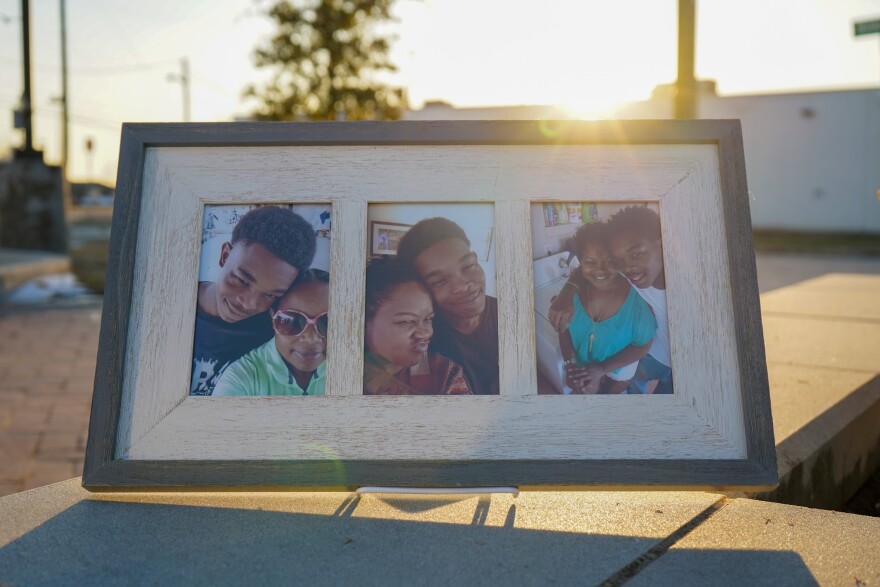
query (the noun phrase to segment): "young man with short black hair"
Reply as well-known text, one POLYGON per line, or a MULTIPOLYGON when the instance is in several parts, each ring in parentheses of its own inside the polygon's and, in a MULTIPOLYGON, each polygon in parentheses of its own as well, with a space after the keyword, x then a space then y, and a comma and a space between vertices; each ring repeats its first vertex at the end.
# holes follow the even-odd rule
POLYGON ((499 366, 497 300, 485 293, 486 281, 485 274, 470 246, 468 237, 458 224, 446 218, 436 217, 419 221, 400 240, 397 253, 400 260, 410 265, 418 272, 431 294, 435 307, 434 335, 431 344, 431 351, 441 354, 461 365, 473 393, 480 395, 499 395, 499 366))

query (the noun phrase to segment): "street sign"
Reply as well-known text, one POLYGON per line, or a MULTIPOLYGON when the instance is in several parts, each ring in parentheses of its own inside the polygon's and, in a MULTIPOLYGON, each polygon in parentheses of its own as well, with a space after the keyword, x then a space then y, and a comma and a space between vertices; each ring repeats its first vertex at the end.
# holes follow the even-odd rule
POLYGON ((880 19, 874 19, 876 20, 858 22, 854 23, 855 36, 858 36, 870 34, 880 33, 880 19))

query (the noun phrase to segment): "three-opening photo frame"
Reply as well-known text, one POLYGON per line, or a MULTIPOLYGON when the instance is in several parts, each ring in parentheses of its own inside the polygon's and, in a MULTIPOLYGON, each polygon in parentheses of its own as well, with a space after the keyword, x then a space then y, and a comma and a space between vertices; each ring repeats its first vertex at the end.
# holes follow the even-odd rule
POLYGON ((365 486, 436 487, 761 489, 775 485, 777 475, 740 122, 739 121, 579 121, 125 124, 123 131, 98 360, 83 485, 93 491, 157 488, 336 490, 365 486))

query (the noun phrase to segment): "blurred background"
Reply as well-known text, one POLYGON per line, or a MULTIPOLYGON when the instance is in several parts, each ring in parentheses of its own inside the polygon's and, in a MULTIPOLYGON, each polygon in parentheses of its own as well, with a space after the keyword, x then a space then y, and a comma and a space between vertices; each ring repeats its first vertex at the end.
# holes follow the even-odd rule
POLYGON ((832 271, 880 274, 880 0, 624 0, 613 2, 598 0, 153 0, 149 2, 115 2, 111 0, 0 0, 0 319, 0 378, 0 456, 12 464, 0 469, 0 495, 80 473, 114 196, 122 122, 219 122, 257 120, 341 120, 734 118, 741 119, 761 292, 832 271), (47 305, 87 306, 85 313, 52 314, 47 305), (27 358, 40 353, 47 339, 53 340, 50 362, 27 358))
POLYGON ((0 108, 9 114, 0 118, 0 247, 69 253, 80 282, 100 292, 106 239, 114 193, 121 122, 165 121, 580 118, 599 119, 670 118, 733 118, 742 119, 753 220, 759 249, 879 253, 880 244, 880 0, 745 0, 736 3, 689 0, 633 0, 612 3, 588 0, 550 0, 540 3, 450 0, 158 0, 148 3, 48 0, 0 0, 0 108))
MULTIPOLYGON (((8 264, 24 259, 72 267, 79 283, 100 293, 115 185, 121 122, 270 120, 445 119, 535 119, 734 118, 742 120, 755 239, 759 250, 880 255, 880 0, 745 0, 733 3, 710 0, 631 0, 613 3, 589 0, 548 0, 541 3, 451 0, 158 0, 148 3, 48 0, 0 0, 0 109, 8 113, 0 118, 0 244, 8 264), (20 250, 59 252, 62 257, 24 255, 20 250)), ((6 291, 32 275, 4 278, 6 291)), ((58 281, 54 295, 72 284, 58 281)))

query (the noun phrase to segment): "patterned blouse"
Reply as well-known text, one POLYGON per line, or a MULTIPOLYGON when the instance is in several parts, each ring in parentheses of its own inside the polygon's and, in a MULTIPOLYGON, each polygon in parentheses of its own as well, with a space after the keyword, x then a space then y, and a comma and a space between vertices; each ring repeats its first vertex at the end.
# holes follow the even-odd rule
POLYGON ((364 374, 364 395, 468 395, 472 393, 465 377, 461 366, 441 355, 433 353, 427 354, 419 364, 394 375, 385 371, 375 357, 368 352, 365 357, 364 374))

